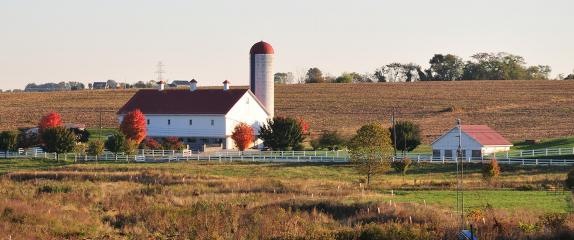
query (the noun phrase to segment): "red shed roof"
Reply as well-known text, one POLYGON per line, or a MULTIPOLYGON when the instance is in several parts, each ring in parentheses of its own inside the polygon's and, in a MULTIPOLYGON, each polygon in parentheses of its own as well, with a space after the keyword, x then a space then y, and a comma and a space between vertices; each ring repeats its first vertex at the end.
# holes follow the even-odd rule
POLYGON ((504 138, 504 137, 494 130, 486 125, 461 125, 461 130, 472 138, 478 142, 483 145, 498 145, 496 146, 504 145, 504 146, 513 144, 504 138))
POLYGON ((257 54, 274 54, 274 50, 272 46, 268 43, 261 41, 253 45, 250 51, 251 56, 252 55, 257 54))
POLYGON ((145 114, 226 114, 244 94, 248 92, 248 89, 232 89, 225 91, 222 89, 199 89, 195 91, 191 91, 187 89, 169 89, 162 91, 155 89, 144 89, 138 91, 118 112, 118 114, 125 114, 136 109, 140 109, 145 114))

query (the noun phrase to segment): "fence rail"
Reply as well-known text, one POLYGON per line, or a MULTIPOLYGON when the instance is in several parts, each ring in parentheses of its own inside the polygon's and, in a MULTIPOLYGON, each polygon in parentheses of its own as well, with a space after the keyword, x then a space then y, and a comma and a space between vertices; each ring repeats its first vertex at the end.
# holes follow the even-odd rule
MULTIPOLYGON (((242 152, 236 151, 223 151, 211 153, 207 153, 193 152, 189 150, 180 151, 170 150, 147 150, 139 149, 136 155, 127 155, 123 153, 115 154, 108 151, 99 156, 90 156, 71 153, 65 154, 44 153, 41 149, 37 149, 22 150, 15 152, 0 152, 0 158, 11 158, 15 159, 30 158, 54 159, 72 160, 81 162, 104 161, 145 162, 195 161, 203 161, 232 162, 236 161, 257 162, 314 162, 318 163, 325 162, 337 162, 341 163, 348 162, 350 157, 347 151, 246 151, 242 152)), ((555 156, 570 155, 574 154, 574 149, 566 148, 557 148, 555 149, 545 149, 521 151, 516 151, 501 153, 479 157, 465 157, 464 161, 471 163, 482 163, 487 162, 494 157, 502 164, 541 165, 574 165, 574 159, 560 159, 558 158, 550 159, 546 156, 555 156), (542 156, 546 158, 537 158, 542 156)), ((453 163, 457 161, 453 158, 439 157, 433 157, 432 154, 407 153, 406 155, 399 154, 393 158, 393 161, 402 160, 405 156, 416 162, 441 163, 453 163)))

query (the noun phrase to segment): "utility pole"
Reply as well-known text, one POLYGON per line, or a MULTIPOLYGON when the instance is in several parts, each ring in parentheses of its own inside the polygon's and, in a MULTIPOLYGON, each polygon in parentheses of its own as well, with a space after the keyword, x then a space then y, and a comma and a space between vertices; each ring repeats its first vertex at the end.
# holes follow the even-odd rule
POLYGON ((397 154, 397 140, 395 124, 395 117, 396 107, 393 107, 391 121, 392 119, 393 136, 393 140, 394 154, 395 158, 397 154))
POLYGON ((464 212, 464 190, 463 186, 464 170, 464 162, 462 144, 462 140, 461 119, 456 120, 458 132, 457 162, 456 160, 457 166, 457 183, 458 181, 457 188, 457 209, 460 213, 460 229, 461 231, 465 229, 464 212))
POLYGON ((160 60, 157 65, 157 69, 155 73, 156 73, 157 77, 157 82, 162 81, 163 79, 163 75, 165 72, 163 69, 164 65, 165 66, 160 60))

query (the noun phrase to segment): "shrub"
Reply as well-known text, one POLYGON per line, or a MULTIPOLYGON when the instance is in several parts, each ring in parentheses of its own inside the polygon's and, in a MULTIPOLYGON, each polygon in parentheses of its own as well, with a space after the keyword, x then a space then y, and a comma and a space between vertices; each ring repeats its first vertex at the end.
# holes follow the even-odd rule
POLYGON ((574 169, 573 169, 571 170, 570 170, 565 181, 565 186, 569 189, 574 189, 574 169))
POLYGON ((159 142, 152 138, 148 137, 143 140, 145 141, 142 141, 141 148, 155 150, 159 150, 163 149, 162 145, 159 142))
POLYGON ((412 164, 412 160, 409 159, 409 158, 405 158, 401 160, 397 160, 391 163, 391 165, 395 170, 395 171, 404 175, 406 174, 409 168, 412 164))
POLYGON ((4 131, 0 133, 0 150, 5 151, 15 151, 17 148, 18 138, 18 134, 17 132, 9 131, 4 131))
POLYGON ((110 151, 116 154, 123 152, 125 149, 127 139, 126 138, 122 133, 117 133, 109 137, 105 143, 105 147, 110 151))
POLYGON ((482 171, 482 175, 485 180, 490 181, 491 181, 497 178, 500 174, 500 167, 496 159, 493 158, 488 164, 483 167, 482 171))
POLYGON ((167 150, 181 150, 185 149, 185 146, 181 140, 177 137, 167 137, 163 139, 163 148, 167 150))
POLYGON ((39 187, 37 192, 40 193, 67 193, 71 191, 71 187, 67 186, 55 186, 45 185, 40 187, 39 187))
POLYGON ((93 141, 88 144, 88 148, 87 151, 89 155, 94 156, 98 156, 103 154, 105 149, 104 149, 105 147, 104 142, 103 142, 99 140, 95 140, 97 141, 93 141))
POLYGON ((72 131, 76 137, 76 140, 79 142, 85 143, 89 141, 90 135, 89 131, 88 131, 84 129, 84 130, 77 128, 73 128, 69 130, 72 131))
POLYGON ((320 138, 318 140, 318 144, 320 148, 325 148, 329 150, 337 150, 343 146, 345 142, 345 141, 341 135, 336 131, 325 131, 325 132, 321 134, 320 138))
POLYGON ((240 151, 244 151, 245 149, 249 148, 255 139, 254 131, 252 127, 247 124, 243 123, 238 123, 240 124, 236 125, 234 129, 231 137, 233 140, 236 146, 240 151))
POLYGON ((420 129, 419 125, 409 121, 400 121, 395 124, 395 129, 389 128, 391 135, 391 139, 398 150, 405 152, 414 150, 421 143, 422 137, 421 139, 420 129), (396 132, 396 137, 394 135, 396 132), (394 142, 396 138, 396 143, 394 142))

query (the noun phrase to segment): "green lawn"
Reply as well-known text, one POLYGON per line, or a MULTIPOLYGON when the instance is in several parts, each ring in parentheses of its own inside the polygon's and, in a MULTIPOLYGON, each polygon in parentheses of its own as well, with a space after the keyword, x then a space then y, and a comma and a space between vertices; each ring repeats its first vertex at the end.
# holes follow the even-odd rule
MULTIPOLYGON (((563 192, 529 191, 501 190, 497 191, 481 190, 477 191, 464 191, 465 205, 465 209, 470 209, 483 208, 488 205, 494 208, 507 209, 526 209, 543 212, 571 212, 573 209, 571 203, 572 196, 570 192, 563 192)), ((452 208, 456 208, 456 191, 396 191, 394 197, 389 198, 397 202, 407 202, 426 203, 431 205, 446 206, 452 208)))
POLYGON ((107 136, 112 135, 117 132, 117 129, 113 128, 101 128, 103 129, 95 128, 89 128, 87 129, 90 134, 90 140, 97 140, 95 139, 106 140, 107 138, 107 136))
POLYGON ((532 150, 550 148, 574 148, 574 137, 562 137, 564 138, 543 139, 537 144, 527 144, 523 141, 519 142, 514 142, 514 146, 510 149, 513 150, 532 150))

